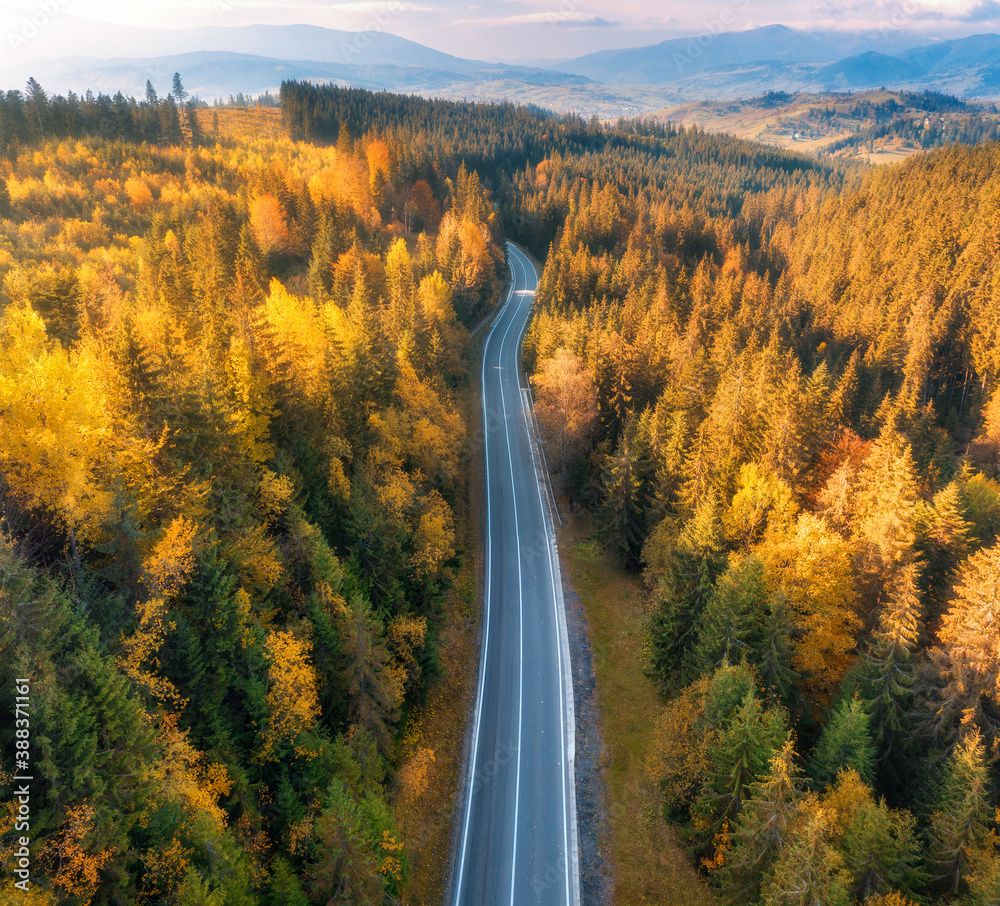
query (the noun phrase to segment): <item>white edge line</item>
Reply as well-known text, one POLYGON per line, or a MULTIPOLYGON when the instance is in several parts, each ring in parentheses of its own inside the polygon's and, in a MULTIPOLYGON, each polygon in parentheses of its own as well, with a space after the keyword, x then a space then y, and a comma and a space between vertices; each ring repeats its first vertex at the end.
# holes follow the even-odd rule
POLYGON ((473 734, 471 742, 472 760, 465 786, 465 814, 459 863, 456 875, 454 902, 456 906, 460 903, 473 794, 475 779, 489 637, 492 549, 490 523, 491 509, 489 482, 488 417, 486 406, 486 361, 490 343, 496 328, 502 320, 507 307, 514 295, 514 277, 513 268, 508 257, 508 265, 511 271, 511 284, 506 298, 497 315, 484 344, 481 374, 481 383, 483 422, 483 444, 485 460, 485 483, 487 503, 486 538, 486 571, 484 604, 482 649, 473 734))
POLYGON ((538 444, 543 468, 543 473, 545 480, 551 505, 556 518, 560 526, 564 525, 563 521, 559 512, 555 497, 544 447, 541 443, 541 433, 534 408, 534 403, 533 392, 529 381, 527 384, 527 390, 529 401, 529 409, 534 428, 534 432, 538 440, 538 444))
MULTIPOLYGON (((553 591, 553 603, 559 640, 559 665, 563 678, 564 694, 560 703, 564 724, 563 744, 564 748, 564 772, 570 776, 563 780, 564 845, 568 850, 569 867, 566 876, 566 895, 569 906, 580 906, 579 847, 575 783, 575 707, 568 631, 552 508, 547 507, 543 501, 539 458, 533 455, 536 477, 536 489, 546 531, 550 577, 553 591), (569 811, 567 817, 566 802, 567 790, 569 798, 569 811), (569 843, 566 842, 566 828, 569 824, 569 843)), ((541 451, 540 442, 536 436, 533 408, 526 407, 522 395, 522 407, 532 452, 541 451)), ((525 395, 531 401, 530 386, 525 395)), ((551 503, 554 508, 554 498, 551 503)))
MULTIPOLYGON (((560 570, 556 569, 558 555, 552 511, 542 503, 541 488, 536 465, 536 488, 546 527, 549 561, 560 646, 559 658, 565 692, 560 708, 565 707, 564 724, 565 761, 570 783, 564 783, 564 818, 566 814, 565 800, 567 791, 569 795, 569 837, 570 869, 567 873, 566 897, 571 906, 580 906, 579 851, 575 783, 575 733, 574 700, 569 644, 560 570), (559 582, 554 579, 557 572, 560 576, 559 582)), ((484 452, 486 464, 487 528, 486 583, 484 614, 484 633, 473 736, 471 741, 472 755, 471 767, 466 779, 466 803, 460 860, 456 880, 455 905, 460 903, 476 769, 489 637, 490 591, 492 549, 490 525, 491 501, 489 486, 489 458, 486 438, 488 421, 485 386, 486 355, 494 333, 514 295, 515 274, 512 262, 513 256, 508 256, 508 266, 511 272, 511 287, 485 342, 481 372, 484 432, 484 452)), ((514 845, 516 854, 518 788, 515 799, 514 845)), ((518 339, 518 374, 520 365, 520 345, 527 327, 527 320, 518 339)), ((509 430, 505 417, 505 430, 510 460, 509 430)), ((521 690, 519 690, 519 738, 521 726, 521 690)), ((512 862, 511 903, 512 902, 515 858, 512 862)), ((518 787, 520 768, 520 737, 518 743, 518 787)), ((520 587, 520 546, 518 537, 518 562, 520 587)), ((532 430, 529 426, 529 444, 534 442, 532 430)), ((518 254, 523 254, 513 244, 507 243, 518 254)), ((515 528, 517 535, 516 505, 515 500, 515 528)), ((503 341, 509 331, 512 321, 505 331, 503 341)), ((501 386, 501 402, 506 408, 501 386)), ((523 620, 519 627, 523 637, 523 620)), ((523 651, 520 668, 523 673, 523 651)), ((521 397, 522 411, 525 402, 521 397)))
MULTIPOLYGON (((517 840, 518 832, 521 755, 523 689, 523 589, 516 487, 513 464, 502 374, 499 379, 500 383, 500 394, 504 420, 504 426, 511 480, 512 506, 515 529, 518 575, 518 633, 519 637, 518 682, 518 705, 517 752, 515 790, 515 804, 513 824, 513 838, 511 868, 510 906, 514 906, 515 879, 517 860, 517 840)), ((515 363, 514 376, 519 402, 520 400, 520 385, 518 364, 520 348, 518 344, 515 348, 515 363)), ((500 342, 501 354, 509 331, 514 322, 512 318, 500 342)))

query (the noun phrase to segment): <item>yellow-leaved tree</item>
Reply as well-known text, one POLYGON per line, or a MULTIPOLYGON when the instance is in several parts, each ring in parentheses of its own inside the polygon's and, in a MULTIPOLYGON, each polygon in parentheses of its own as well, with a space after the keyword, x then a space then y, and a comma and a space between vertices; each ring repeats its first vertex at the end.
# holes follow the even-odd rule
POLYGON ((1000 543, 976 552, 960 566, 955 588, 955 596, 948 611, 943 615, 938 635, 942 648, 933 654, 947 680, 940 718, 955 717, 963 723, 978 726, 991 737, 995 734, 995 724, 988 713, 1000 703, 1000 651, 997 644, 998 624, 1000 620, 1000 543))
POLYGON ((455 536, 451 510, 440 493, 432 489, 424 498, 424 508, 419 518, 413 537, 414 552, 411 557, 411 563, 416 573, 422 580, 437 577, 442 573, 445 563, 455 555, 455 536))
POLYGON ((784 592, 800 637, 793 658, 795 669, 805 675, 803 683, 807 691, 820 703, 825 702, 848 668, 855 645, 855 633, 859 623, 855 610, 855 592, 852 579, 850 545, 818 516, 804 512, 787 533, 769 537, 760 547, 759 552, 765 563, 767 579, 772 591, 784 592))
POLYGON ((225 766, 210 761, 190 743, 187 732, 179 729, 176 723, 176 715, 167 712, 161 718, 159 741, 163 749, 163 757, 156 765, 153 771, 154 779, 167 798, 181 806, 190 818, 200 813, 207 815, 216 831, 220 833, 227 829, 227 815, 218 801, 232 790, 232 781, 225 766))
POLYGON ((900 568, 912 561, 915 553, 917 514, 917 505, 920 498, 917 472, 910 447, 900 435, 886 429, 872 447, 864 461, 854 483, 852 536, 860 557, 864 584, 869 586, 868 595, 873 602, 882 598, 900 568))
POLYGON ((231 341, 230 353, 227 362, 228 382, 232 400, 227 416, 230 429, 236 440, 239 451, 254 463, 263 463, 275 454, 270 438, 270 421, 273 410, 273 400, 266 382, 254 369, 251 355, 246 343, 237 337, 231 341))
POLYGON ((173 683, 158 674, 160 648, 166 636, 176 625, 167 618, 169 602, 186 584, 195 568, 195 542, 198 525, 182 515, 172 521, 143 564, 142 582, 149 591, 151 597, 136 604, 137 625, 132 635, 122 640, 122 653, 118 658, 118 664, 136 687, 162 702, 171 702, 182 705, 184 701, 173 683))
POLYGON ((13 304, 0 319, 0 469, 13 490, 33 506, 52 512, 68 532, 75 556, 78 536, 94 532, 110 507, 110 496, 98 479, 98 467, 107 455, 106 422, 95 369, 85 356, 72 354, 48 338, 42 318, 26 304, 13 304))
POLYGON ((319 683, 318 675, 310 660, 311 645, 287 631, 270 631, 266 645, 270 662, 266 700, 269 717, 264 737, 263 759, 275 759, 279 745, 293 743, 300 733, 314 727, 320 715, 318 695, 319 683))
POLYGON ((272 278, 265 304, 267 327, 287 364, 287 376, 292 390, 312 402, 325 403, 328 346, 324 326, 313 300, 292 295, 279 280, 272 278))
POLYGON ((451 287, 440 273, 435 270, 420 281, 416 296, 416 304, 420 323, 421 345, 425 358, 424 364, 429 373, 442 373, 460 374, 464 369, 462 357, 468 342, 468 333, 458 321, 452 299, 451 287))
POLYGON ((292 241, 285 209, 281 202, 271 194, 263 194, 253 199, 249 205, 250 225, 257 244, 265 254, 282 253, 289 251, 292 241))
POLYGON ((401 615, 394 618, 390 623, 387 630, 387 640, 397 663, 396 671, 404 688, 409 684, 414 684, 420 679, 421 669, 417 656, 425 642, 427 626, 426 617, 416 617, 409 615, 401 615))
POLYGON ((791 487, 767 467, 751 462, 742 465, 738 473, 736 490, 728 508, 722 516, 727 538, 739 545, 749 545, 757 542, 768 528, 772 530, 786 528, 794 519, 798 509, 791 487))

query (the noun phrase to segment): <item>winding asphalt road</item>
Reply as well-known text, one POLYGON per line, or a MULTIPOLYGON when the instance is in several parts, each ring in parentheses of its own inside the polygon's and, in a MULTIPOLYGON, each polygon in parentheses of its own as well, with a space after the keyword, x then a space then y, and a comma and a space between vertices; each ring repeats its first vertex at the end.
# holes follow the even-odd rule
POLYGON ((538 277, 532 264, 520 250, 508 242, 507 251, 512 285, 486 339, 482 369, 486 502, 486 580, 480 669, 451 898, 453 906, 578 906, 580 899, 575 792, 573 699, 569 651, 550 495, 520 369, 520 344, 529 319, 538 277))

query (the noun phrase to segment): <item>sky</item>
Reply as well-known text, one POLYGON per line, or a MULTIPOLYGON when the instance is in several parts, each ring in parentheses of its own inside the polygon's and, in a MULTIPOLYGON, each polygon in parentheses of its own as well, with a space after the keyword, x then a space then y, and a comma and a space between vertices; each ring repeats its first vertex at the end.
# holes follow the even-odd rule
POLYGON ((348 30, 390 32, 459 56, 495 61, 547 60, 573 57, 600 49, 648 45, 679 36, 737 30, 778 23, 801 29, 904 30, 945 37, 1000 31, 1000 0, 755 0, 484 0, 475 4, 460 0, 348 0, 344 3, 315 0, 93 0, 0 0, 0 65, 16 37, 30 34, 30 54, 41 58, 66 54, 67 47, 81 54, 104 57, 127 54, 127 32, 106 27, 103 53, 94 45, 103 23, 160 28, 304 23, 348 30))

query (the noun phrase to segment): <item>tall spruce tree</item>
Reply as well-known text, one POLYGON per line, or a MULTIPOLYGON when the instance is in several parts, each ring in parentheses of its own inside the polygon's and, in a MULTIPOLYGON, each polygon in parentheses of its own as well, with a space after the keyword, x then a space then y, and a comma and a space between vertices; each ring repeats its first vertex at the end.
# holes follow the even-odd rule
POLYGON ((759 902, 763 880, 790 839, 799 816, 799 805, 803 796, 804 777, 795 760, 794 743, 790 738, 772 758, 767 773, 752 785, 731 833, 731 845, 719 876, 726 901, 735 905, 759 902))
POLYGON ((879 624, 873 635, 864 661, 859 691, 867 703, 871 719, 872 738, 878 758, 878 772, 883 781, 897 785, 901 784, 903 745, 908 729, 915 677, 914 657, 921 628, 921 605, 918 585, 919 567, 910 563, 897 574, 888 599, 879 617, 879 624))
POLYGON ((966 892, 975 863, 982 855, 988 841, 989 823, 995 815, 990 796, 989 774, 984 743, 978 732, 971 732, 956 745, 945 765, 943 776, 936 794, 928 834, 928 871, 933 885, 944 894, 957 896, 966 892))
POLYGON ((755 662, 767 593, 766 592, 763 563, 753 554, 744 558, 731 560, 729 568, 718 579, 695 628, 697 639, 693 653, 694 662, 704 669, 716 669, 725 659, 737 663, 743 656, 755 662))

